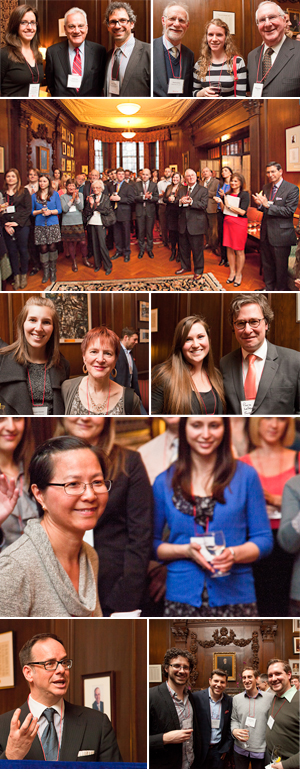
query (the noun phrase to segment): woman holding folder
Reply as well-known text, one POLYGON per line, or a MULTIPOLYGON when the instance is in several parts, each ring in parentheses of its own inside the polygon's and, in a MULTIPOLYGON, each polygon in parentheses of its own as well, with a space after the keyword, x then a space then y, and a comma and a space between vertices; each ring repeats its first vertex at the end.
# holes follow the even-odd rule
POLYGON ((219 189, 219 195, 216 199, 220 205, 224 215, 223 228, 223 246, 227 248, 227 257, 230 269, 230 273, 226 283, 229 284, 233 283, 234 287, 240 286, 242 279, 242 272, 245 260, 245 246, 247 238, 248 223, 247 216, 247 210, 249 206, 249 193, 245 189, 245 180, 242 174, 235 172, 232 177, 230 185, 230 189, 226 195, 219 189))

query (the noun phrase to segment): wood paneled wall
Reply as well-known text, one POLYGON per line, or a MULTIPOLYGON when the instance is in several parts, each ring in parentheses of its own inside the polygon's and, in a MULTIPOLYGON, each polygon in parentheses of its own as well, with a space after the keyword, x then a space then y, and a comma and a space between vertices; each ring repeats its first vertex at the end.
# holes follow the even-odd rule
MULTIPOLYGON (((138 321, 139 315, 139 302, 149 300, 148 293, 91 293, 92 328, 105 324, 120 335, 123 327, 127 326, 135 328, 148 328, 148 323, 138 321)), ((8 345, 15 340, 16 326, 16 319, 26 300, 30 297, 30 293, 0 293, 0 336, 8 345)), ((82 359, 80 343, 70 344, 65 343, 60 345, 61 352, 69 362, 71 367, 71 376, 82 375, 82 359)), ((149 352, 149 345, 145 343, 135 345, 133 354, 140 378, 148 379, 149 352)))
MULTIPOLYGON (((192 293, 183 293, 173 294, 156 293, 152 298, 152 308, 158 308, 158 332, 152 333, 151 367, 165 361, 170 352, 175 328, 177 323, 186 316, 197 314, 203 315, 210 327, 211 341, 215 364, 217 367, 221 357, 239 347, 228 320, 230 302, 235 297, 235 293, 218 294, 192 293)), ((272 343, 299 351, 300 345, 300 324, 296 320, 296 293, 269 293, 268 300, 274 312, 274 318, 267 338, 272 343)))
POLYGON ((124 761, 145 762, 147 758, 146 724, 147 718, 146 700, 147 696, 147 620, 82 620, 12 619, 0 621, 0 634, 12 630, 14 634, 14 654, 15 686, 11 689, 0 689, 0 714, 18 707, 27 699, 28 693, 27 684, 22 674, 18 658, 18 653, 25 642, 38 633, 50 632, 56 634, 63 640, 67 653, 73 660, 73 666, 70 672, 70 687, 66 699, 77 705, 82 705, 82 676, 111 670, 115 672, 116 692, 116 716, 115 729, 120 750, 124 761))

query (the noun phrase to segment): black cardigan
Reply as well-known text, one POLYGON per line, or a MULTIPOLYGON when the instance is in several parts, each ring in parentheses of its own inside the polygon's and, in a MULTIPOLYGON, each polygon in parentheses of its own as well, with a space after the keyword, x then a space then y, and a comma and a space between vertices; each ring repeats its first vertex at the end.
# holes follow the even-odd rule
MULTIPOLYGON (((33 415, 31 400, 27 383, 27 372, 26 367, 17 363, 12 353, 5 355, 0 355, 0 404, 5 406, 5 415, 33 415)), ((64 415, 64 405, 61 393, 61 384, 69 377, 70 367, 68 361, 61 355, 61 367, 53 367, 49 369, 51 385, 53 390, 53 415, 64 415)))

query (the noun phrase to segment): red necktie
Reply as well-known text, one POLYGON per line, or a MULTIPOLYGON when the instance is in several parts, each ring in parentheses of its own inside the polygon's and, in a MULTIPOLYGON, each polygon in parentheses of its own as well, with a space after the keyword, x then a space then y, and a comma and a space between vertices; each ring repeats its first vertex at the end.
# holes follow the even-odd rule
POLYGON ((257 392, 256 385, 256 375, 255 362, 256 358, 257 358, 255 354, 249 354, 247 358, 248 360, 248 370, 245 381, 244 386, 245 400, 255 400, 257 392))
MULTIPOLYGON (((75 49, 75 55, 73 63, 72 72, 72 74, 81 76, 82 74, 81 61, 81 57, 80 52, 78 47, 76 48, 75 49)), ((77 88, 76 91, 79 92, 79 88, 77 88)))

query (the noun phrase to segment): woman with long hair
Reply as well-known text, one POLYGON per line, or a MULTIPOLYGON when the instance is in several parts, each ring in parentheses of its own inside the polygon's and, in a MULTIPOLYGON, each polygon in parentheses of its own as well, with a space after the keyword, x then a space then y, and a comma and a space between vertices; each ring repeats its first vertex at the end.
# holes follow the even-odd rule
POLYGON ((263 488, 268 514, 273 536, 273 551, 269 556, 254 566, 254 573, 259 615, 263 617, 267 614, 275 618, 288 615, 288 602, 292 568, 292 562, 289 555, 281 548, 278 542, 278 531, 281 520, 282 495, 285 484, 292 478, 299 473, 300 454, 289 447, 294 443, 295 433, 294 418, 272 416, 264 418, 252 417, 248 420, 248 428, 249 436, 253 449, 246 455, 241 457, 241 461, 249 464, 257 471, 263 488), (274 583, 276 583, 276 594, 274 590, 274 583))
POLYGON ((55 168, 53 172, 53 176, 51 179, 51 185, 52 189, 58 192, 61 184, 61 180, 62 174, 59 168, 55 168))
POLYGON ((48 297, 32 296, 27 300, 17 318, 17 340, 13 343, 0 349, 0 401, 5 410, 6 415, 60 415, 64 413, 64 406, 61 394, 61 386, 63 381, 69 377, 69 364, 59 350, 59 320, 54 304, 48 297))
POLYGON ((46 174, 41 173, 39 180, 39 187, 37 193, 32 195, 32 215, 36 218, 35 223, 35 244, 39 247, 40 255, 40 261, 43 266, 43 275, 42 284, 46 284, 50 276, 50 281, 56 281, 56 265, 58 254, 57 245, 61 240, 61 236, 58 216, 62 211, 60 198, 57 192, 52 189, 50 177, 46 174))
POLYGON ((247 72, 244 60, 238 54, 227 24, 222 19, 213 19, 207 23, 201 45, 199 58, 194 68, 193 85, 193 96, 200 97, 245 97, 247 89, 247 72))
POLYGON ((245 261, 245 248, 248 230, 247 210, 249 206, 249 193, 245 189, 245 177, 240 173, 234 172, 231 178, 229 191, 223 197, 219 196, 216 198, 224 215, 223 226, 223 246, 227 248, 227 257, 230 269, 230 273, 226 283, 231 284, 235 287, 240 287, 242 280, 242 273, 245 261), (237 199, 236 203, 233 198, 237 199))
POLYGON ((225 407, 225 400, 221 374, 214 366, 210 337, 210 331, 206 321, 201 315, 192 315, 181 320, 176 326, 171 351, 167 360, 154 368, 152 378, 152 414, 222 414, 225 407))
POLYGON ((179 431, 179 453, 177 462, 156 478, 153 489, 155 502, 154 543, 157 559, 167 563, 167 583, 165 607, 165 616, 227 617, 258 616, 251 564, 270 553, 272 548, 272 535, 268 520, 262 488, 255 470, 233 458, 231 447, 230 418, 212 417, 201 417, 180 418, 179 431), (217 533, 221 533, 220 548, 212 551, 212 559, 209 548, 219 545, 217 533), (163 533, 167 525, 169 532, 168 540, 163 542, 163 533))
POLYGON ((172 183, 166 188, 163 199, 167 206, 166 211, 167 226, 169 234, 169 238, 172 250, 169 260, 171 261, 176 260, 178 263, 180 260, 178 252, 179 236, 178 229, 179 207, 179 189, 181 185, 181 175, 176 171, 172 176, 172 183))
POLYGON ((37 507, 28 494, 28 469, 30 460, 34 447, 30 418, 2 416, 0 420, 0 551, 4 549, 21 536, 29 519, 38 517, 37 507))
POLYGON ((20 97, 38 97, 40 85, 42 84, 44 76, 42 56, 39 50, 39 22, 37 8, 24 4, 16 6, 10 15, 4 37, 5 47, 0 49, 0 62, 1 96, 20 97))
POLYGON ((6 246, 14 278, 13 286, 14 290, 26 288, 27 283, 27 277, 29 257, 28 252, 28 243, 30 227, 31 203, 31 198, 28 190, 22 187, 20 173, 16 168, 10 168, 5 174, 5 178, 2 196, 3 204, 2 202, 0 214, 6 246))
POLYGON ((87 416, 59 418, 55 435, 67 434, 86 440, 90 445, 99 449, 106 454, 108 461, 108 474, 113 482, 107 505, 103 514, 94 527, 94 545, 99 558, 98 590, 103 616, 109 616, 114 612, 131 611, 143 608, 144 595, 148 563, 150 557, 152 542, 152 492, 146 471, 139 453, 115 443, 114 419, 110 418, 87 416))
MULTIPOLYGON (((221 259, 219 263, 220 266, 224 265, 224 266, 228 267, 229 265, 227 258, 226 248, 223 245, 223 223, 224 217, 220 201, 217 204, 217 212, 218 234, 218 240, 220 247, 221 255, 221 259)), ((233 172, 230 166, 224 166, 221 171, 221 180, 218 185, 218 186, 214 200, 220 198, 223 200, 225 195, 230 191, 230 183, 233 172)))

